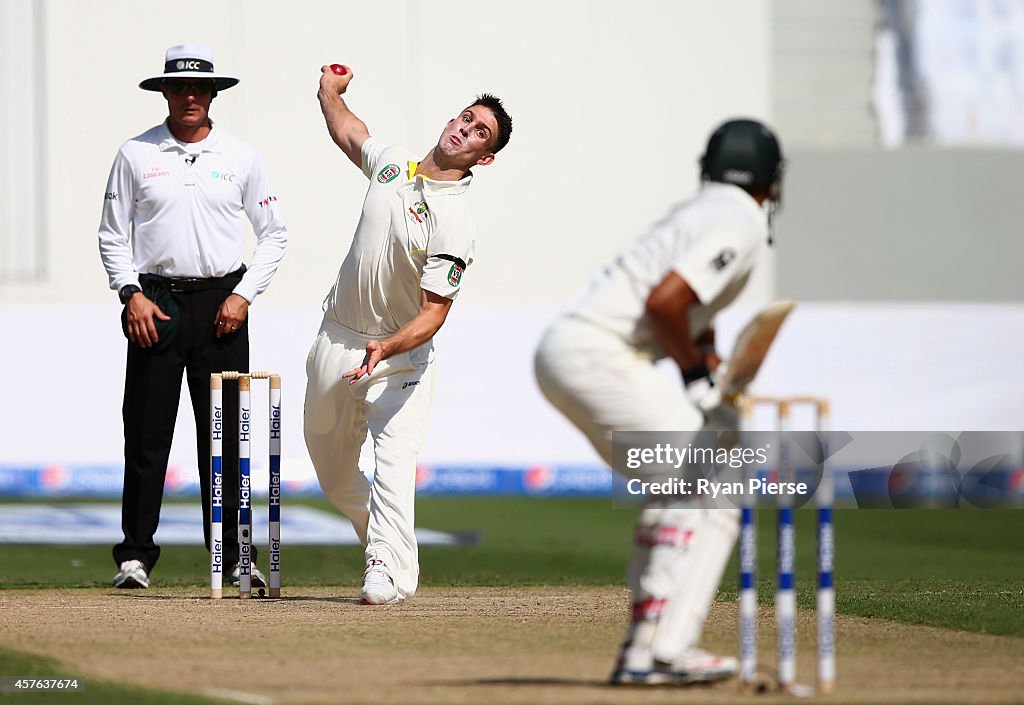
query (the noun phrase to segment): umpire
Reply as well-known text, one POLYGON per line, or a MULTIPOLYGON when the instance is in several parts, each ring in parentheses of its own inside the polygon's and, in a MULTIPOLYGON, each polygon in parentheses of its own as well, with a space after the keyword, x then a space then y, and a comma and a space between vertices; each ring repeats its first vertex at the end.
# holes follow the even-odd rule
MULTIPOLYGON (((211 49, 201 44, 171 46, 166 52, 163 72, 140 82, 140 89, 160 92, 168 104, 167 120, 122 144, 115 158, 107 182, 99 231, 99 251, 112 289, 116 290, 123 305, 122 328, 128 341, 123 408, 125 465, 122 501, 123 541, 112 548, 119 570, 112 584, 119 588, 146 588, 161 551, 153 539, 158 526, 165 477, 184 371, 187 379, 195 419, 206 547, 210 549, 209 378, 211 372, 249 369, 248 309, 255 297, 266 289, 286 251, 287 233, 264 164, 254 148, 213 123, 208 112, 217 93, 238 84, 237 78, 215 73, 211 49), (250 267, 242 264, 248 218, 257 239, 250 267)), ((238 488, 237 426, 225 423, 224 488, 238 488)), ((236 581, 238 556, 237 523, 224 523, 224 566, 232 566, 236 581)), ((224 512, 231 517, 238 509, 237 492, 224 491, 224 512)), ((237 395, 225 393, 225 418, 237 418, 237 395)), ((253 584, 260 586, 263 576, 253 567, 253 584)))

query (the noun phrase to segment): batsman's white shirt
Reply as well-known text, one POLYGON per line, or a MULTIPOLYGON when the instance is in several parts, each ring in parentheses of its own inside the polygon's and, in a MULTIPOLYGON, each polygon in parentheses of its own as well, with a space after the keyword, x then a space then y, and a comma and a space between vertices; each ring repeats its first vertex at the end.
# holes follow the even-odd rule
POLYGON ((685 279, 700 301, 689 309, 689 330, 694 339, 712 326, 714 315, 738 296, 767 245, 768 225, 766 212, 748 193, 731 184, 706 183, 695 198, 678 205, 593 280, 587 294, 549 327, 538 349, 534 366, 544 394, 584 432, 607 463, 611 465, 611 432, 616 431, 696 431, 702 426, 702 415, 677 387, 668 384, 653 362, 665 355, 656 341, 646 313, 646 301, 651 291, 673 270, 685 279))
POLYGON ((646 301, 651 291, 671 270, 686 280, 700 304, 690 308, 689 329, 694 339, 711 327, 713 316, 734 300, 745 285, 765 246, 768 234, 767 214, 756 201, 743 190, 731 184, 706 183, 695 198, 676 206, 660 221, 593 280, 589 291, 572 310, 572 314, 621 337, 629 345, 660 357, 665 356, 657 346, 645 312, 646 301))
POLYGON ((214 124, 208 136, 198 143, 183 143, 174 138, 165 122, 125 142, 117 153, 109 175, 99 231, 100 254, 112 289, 117 290, 128 284, 138 285, 140 272, 173 277, 213 278, 226 275, 242 266, 248 218, 256 235, 256 244, 249 267, 234 291, 250 302, 266 289, 286 251, 287 233, 267 171, 256 149, 214 124))
POLYGON ((467 190, 473 176, 469 175, 458 181, 436 181, 417 174, 414 155, 405 148, 387 145, 369 137, 362 146, 362 168, 370 183, 350 250, 342 264, 335 284, 324 302, 326 317, 356 332, 373 337, 385 337, 393 334, 416 316, 419 310, 421 288, 451 299, 457 298, 463 273, 473 259, 475 228, 467 202, 467 190))
POLYGON ((471 176, 452 182, 434 181, 416 173, 417 164, 408 150, 369 139, 362 145, 362 168, 370 182, 353 242, 324 305, 324 321, 308 356, 304 424, 305 441, 325 495, 349 518, 366 549, 366 558, 385 561, 401 598, 412 596, 418 585, 418 547, 414 532, 416 459, 425 436, 434 382, 434 353, 432 341, 380 362, 371 374, 350 385, 341 375, 363 363, 367 342, 393 334, 419 313, 421 289, 454 299, 459 292, 462 274, 472 259, 475 230, 466 199, 471 176), (375 465, 372 482, 361 473, 357 462, 368 432, 373 441, 375 465))

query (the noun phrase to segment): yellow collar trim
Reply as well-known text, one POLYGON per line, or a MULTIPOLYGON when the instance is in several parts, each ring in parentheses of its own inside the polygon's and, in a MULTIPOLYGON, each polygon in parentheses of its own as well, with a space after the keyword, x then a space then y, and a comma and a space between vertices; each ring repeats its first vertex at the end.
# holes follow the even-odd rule
POLYGON ((409 168, 409 179, 415 177, 418 167, 418 162, 410 161, 408 162, 409 168))

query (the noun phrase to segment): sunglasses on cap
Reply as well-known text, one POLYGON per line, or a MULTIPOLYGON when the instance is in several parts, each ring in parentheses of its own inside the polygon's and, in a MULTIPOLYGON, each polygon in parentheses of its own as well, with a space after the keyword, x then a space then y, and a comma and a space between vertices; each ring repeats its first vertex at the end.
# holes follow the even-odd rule
POLYGON ((167 88, 168 92, 176 96, 187 95, 209 95, 213 90, 215 84, 211 81, 183 82, 179 81, 164 81, 162 85, 167 88))

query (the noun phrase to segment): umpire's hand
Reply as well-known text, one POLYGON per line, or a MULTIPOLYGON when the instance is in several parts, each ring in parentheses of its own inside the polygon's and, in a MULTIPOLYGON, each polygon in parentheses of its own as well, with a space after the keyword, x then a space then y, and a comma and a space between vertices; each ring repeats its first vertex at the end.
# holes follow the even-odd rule
POLYGON ((138 344, 143 348, 150 348, 159 341, 154 318, 165 321, 171 320, 171 317, 164 313, 159 306, 140 292, 136 292, 127 303, 127 324, 129 340, 138 344))
POLYGON ((225 300, 220 307, 214 322, 217 339, 227 334, 232 334, 239 330, 246 319, 249 306, 249 302, 240 295, 232 293, 225 300))

